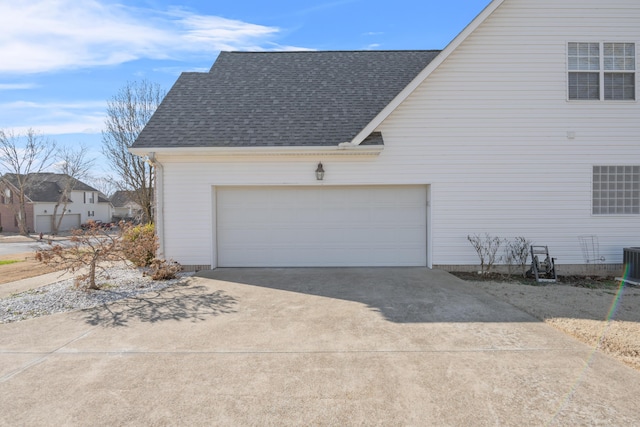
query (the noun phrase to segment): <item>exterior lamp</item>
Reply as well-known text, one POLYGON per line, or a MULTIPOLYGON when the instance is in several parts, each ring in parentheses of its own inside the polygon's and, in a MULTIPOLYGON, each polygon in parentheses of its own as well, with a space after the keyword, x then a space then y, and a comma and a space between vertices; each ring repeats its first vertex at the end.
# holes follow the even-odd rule
POLYGON ((325 172, 323 168, 323 166, 321 162, 319 163, 318 164, 316 171, 315 169, 316 179, 319 180, 323 180, 325 172))

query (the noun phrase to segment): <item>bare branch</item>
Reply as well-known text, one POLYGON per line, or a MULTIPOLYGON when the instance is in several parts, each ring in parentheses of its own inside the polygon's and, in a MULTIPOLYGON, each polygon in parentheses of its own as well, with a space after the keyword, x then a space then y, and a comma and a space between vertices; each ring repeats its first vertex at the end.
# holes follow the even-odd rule
POLYGON ((26 236, 29 232, 26 207, 27 199, 27 193, 35 186, 39 184, 39 174, 53 165, 56 142, 47 138, 30 128, 24 135, 17 134, 12 131, 0 130, 0 170, 5 172, 4 179, 15 191, 15 201, 12 205, 18 221, 20 233, 26 236))
POLYGON ((88 148, 84 145, 80 144, 77 148, 63 147, 57 150, 56 154, 57 166, 58 171, 62 174, 61 178, 58 182, 61 191, 58 200, 54 206, 52 220, 52 233, 56 235, 60 227, 70 201, 71 193, 79 183, 88 177, 95 160, 87 158, 88 152, 88 148), (62 205, 62 210, 58 216, 58 210, 62 205))
POLYGON ((68 246, 52 245, 45 249, 37 250, 36 259, 47 265, 53 265, 74 273, 80 270, 81 274, 75 277, 77 286, 89 289, 100 289, 100 285, 96 281, 100 274, 100 270, 105 271, 101 263, 108 261, 124 261, 121 249, 121 236, 108 233, 95 224, 85 230, 74 230, 68 246))
POLYGON ((103 177, 87 177, 87 183, 98 190, 99 192, 108 197, 111 197, 119 187, 119 183, 117 179, 109 176, 105 176, 103 177))
POLYGON ((123 190, 133 191, 137 202, 142 208, 145 222, 153 220, 153 199, 154 177, 152 167, 141 158, 132 154, 128 150, 151 117, 167 92, 157 84, 143 80, 139 82, 129 82, 108 102, 107 111, 107 117, 103 134, 103 153, 107 158, 112 168, 119 179, 118 189, 123 190))

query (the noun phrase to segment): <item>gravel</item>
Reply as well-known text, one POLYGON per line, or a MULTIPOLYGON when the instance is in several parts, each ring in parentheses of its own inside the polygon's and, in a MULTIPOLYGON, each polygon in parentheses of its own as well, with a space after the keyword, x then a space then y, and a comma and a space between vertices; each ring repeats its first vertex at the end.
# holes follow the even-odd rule
POLYGON ((176 279, 160 281, 153 281, 149 276, 143 276, 143 271, 139 269, 117 267, 106 270, 101 281, 103 289, 99 290, 87 290, 77 289, 74 284, 74 279, 63 280, 52 284, 13 295, 0 300, 0 323, 9 323, 50 314, 87 309, 149 292, 161 290, 180 282, 194 273, 179 273, 176 279))

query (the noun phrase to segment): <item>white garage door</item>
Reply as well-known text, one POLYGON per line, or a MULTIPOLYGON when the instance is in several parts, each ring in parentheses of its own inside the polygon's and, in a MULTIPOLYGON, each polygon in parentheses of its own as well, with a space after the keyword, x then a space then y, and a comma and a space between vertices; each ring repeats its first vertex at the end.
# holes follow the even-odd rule
MULTIPOLYGON (((63 216, 59 231, 66 231, 80 227, 80 220, 81 222, 80 214, 70 214, 68 213, 63 216)), ((52 215, 38 215, 36 218, 36 232, 50 233, 52 230, 52 215)))
POLYGON ((268 267, 343 266, 426 266, 426 188, 422 186, 353 186, 353 187, 225 187, 217 188, 216 205, 218 267, 268 267))
POLYGON ((52 215, 37 215, 36 218, 36 232, 49 233, 51 232, 52 226, 52 215))
POLYGON ((60 227, 60 231, 66 231, 74 229, 80 228, 81 223, 81 219, 80 214, 70 214, 68 213, 63 216, 62 221, 60 227))

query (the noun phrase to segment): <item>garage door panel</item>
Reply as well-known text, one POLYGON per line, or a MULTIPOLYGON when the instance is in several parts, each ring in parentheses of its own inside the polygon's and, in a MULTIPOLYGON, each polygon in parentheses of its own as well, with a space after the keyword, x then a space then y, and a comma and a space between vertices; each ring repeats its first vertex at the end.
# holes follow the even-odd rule
POLYGON ((397 227, 392 229, 380 229, 371 235, 372 240, 380 243, 389 242, 396 246, 406 245, 415 246, 420 246, 425 242, 421 235, 423 231, 422 229, 397 227))
POLYGON ((52 228, 52 215, 37 215, 36 218, 36 232, 50 233, 52 228))
POLYGON ((424 207, 410 206, 396 206, 392 207, 384 207, 370 212, 370 217, 371 221, 383 223, 388 223, 389 218, 393 218, 394 224, 415 224, 420 222, 423 218, 425 214, 424 207))
POLYGON ((217 188, 216 208, 217 212, 216 237, 218 265, 222 267, 265 266, 426 266, 426 186, 356 186, 351 187, 227 187, 217 188))

